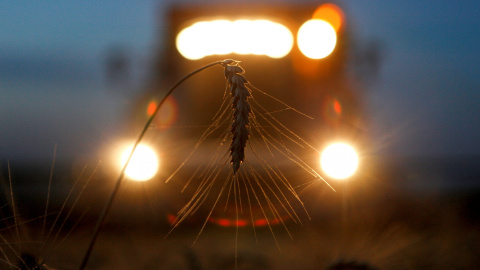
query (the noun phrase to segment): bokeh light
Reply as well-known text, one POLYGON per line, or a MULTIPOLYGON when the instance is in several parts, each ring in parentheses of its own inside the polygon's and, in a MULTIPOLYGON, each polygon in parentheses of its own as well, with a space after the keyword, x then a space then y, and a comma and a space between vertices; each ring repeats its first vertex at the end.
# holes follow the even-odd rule
POLYGON ((320 109, 322 118, 327 123, 332 126, 338 125, 339 124, 343 114, 343 107, 341 102, 335 97, 327 94, 324 98, 321 103, 320 109))
POLYGON ((336 32, 340 31, 344 24, 345 17, 343 12, 337 5, 330 3, 325 3, 318 7, 314 13, 312 17, 312 19, 323 20, 327 22, 334 28, 336 32))
POLYGON ((327 21, 314 19, 306 22, 301 26, 298 32, 297 37, 298 46, 301 52, 306 56, 312 59, 321 59, 326 57, 332 53, 335 47, 337 39, 336 31, 327 21))
MULTIPOLYGON (((137 146, 137 147, 126 169, 125 174, 130 179, 137 181, 145 181, 149 180, 155 176, 158 171, 159 167, 159 160, 153 149, 145 145, 141 144, 137 146)), ((121 166, 123 167, 127 161, 133 147, 130 147, 123 151, 121 158, 121 166)))
POLYGON ((325 173, 331 177, 335 179, 346 179, 354 174, 358 166, 358 156, 355 150, 350 146, 344 143, 336 143, 329 146, 322 152, 320 160, 321 166, 325 173))
MULTIPOLYGON (((178 116, 178 104, 173 96, 169 96, 162 105, 160 109, 155 118, 155 122, 158 128, 167 128, 171 126, 177 120, 178 116)), ((148 104, 146 110, 146 114, 148 117, 152 116, 155 111, 158 104, 158 100, 152 99, 148 104)))
POLYGON ((147 116, 151 116, 153 115, 155 111, 157 106, 157 102, 155 100, 151 100, 153 101, 150 101, 147 107, 147 116))
POLYGON ((181 55, 188 59, 193 60, 200 59, 209 55, 223 55, 232 53, 241 54, 246 54, 265 55, 274 58, 281 58, 288 54, 292 49, 294 40, 291 32, 288 28, 281 24, 267 20, 239 20, 235 21, 219 20, 198 22, 184 29, 177 35, 176 42, 177 49, 181 55), (228 37, 233 36, 238 37, 233 39, 228 37), (227 35, 227 33, 232 33, 231 35, 227 35))
POLYGON ((338 100, 336 99, 334 99, 333 102, 333 109, 337 115, 341 115, 342 111, 342 108, 338 100))

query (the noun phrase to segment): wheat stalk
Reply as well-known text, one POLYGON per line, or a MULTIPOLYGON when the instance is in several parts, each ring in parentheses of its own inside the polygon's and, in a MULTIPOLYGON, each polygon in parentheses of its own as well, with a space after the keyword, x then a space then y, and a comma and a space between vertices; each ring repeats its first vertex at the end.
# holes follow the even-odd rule
MULTIPOLYGON (((290 151, 261 126, 257 121, 248 100, 251 96, 250 90, 247 86, 248 82, 244 75, 244 69, 239 66, 239 61, 229 59, 211 63, 200 68, 187 75, 175 84, 165 95, 158 104, 154 112, 150 117, 137 139, 108 199, 94 229, 91 240, 79 269, 85 269, 97 237, 122 182, 125 171, 136 148, 143 138, 162 105, 178 86, 193 75, 212 66, 219 65, 224 66, 224 73, 231 96, 233 115, 233 120, 230 131, 232 138, 229 151, 232 166, 232 170, 225 180, 212 208, 202 227, 201 232, 209 219, 222 194, 233 186, 234 199, 236 203, 240 201, 240 188, 238 176, 246 181, 245 188, 250 202, 250 189, 252 198, 258 203, 265 218, 267 215, 261 201, 263 196, 269 208, 277 219, 282 217, 268 197, 268 193, 274 193, 275 199, 288 214, 292 218, 297 215, 291 213, 288 209, 290 205, 287 201, 285 204, 282 200, 287 200, 282 191, 282 184, 289 190, 296 199, 300 201, 294 189, 280 172, 265 163, 264 159, 259 158, 267 175, 265 178, 254 168, 250 166, 244 173, 253 177, 252 181, 241 171, 237 174, 241 165, 245 161, 245 150, 250 134, 250 120, 258 133, 267 132, 261 136, 267 148, 271 146, 286 157, 317 178, 323 179, 316 172, 290 151), (260 192, 255 192, 255 187, 259 188, 260 192), (279 143, 281 148, 277 147, 275 143, 279 143), (266 179, 270 179, 272 183, 268 183, 266 179), (279 184, 274 180, 280 180, 279 184)), ((205 171, 201 173, 202 180, 195 194, 189 202, 179 213, 172 230, 189 215, 196 211, 204 202, 219 175, 223 165, 210 163, 205 171)), ((202 141, 218 128, 225 111, 221 111, 217 116, 216 124, 206 130, 192 152, 182 164, 172 174, 166 181, 167 182, 182 168, 202 141)), ((267 112, 259 113, 261 118, 265 118, 270 125, 274 125, 278 121, 267 112), (272 122, 268 121, 267 117, 272 118, 272 122)), ((296 140, 289 137, 276 127, 275 132, 279 133, 291 140, 296 140)))
POLYGON ((98 219, 92 234, 92 238, 79 268, 79 270, 83 270, 86 266, 101 228, 110 210, 117 193, 123 180, 126 169, 137 147, 140 143, 164 102, 175 90, 180 85, 186 80, 192 76, 206 69, 216 65, 228 66, 232 64, 238 63, 238 61, 228 59, 221 61, 217 61, 206 65, 190 73, 178 81, 165 95, 160 101, 157 106, 154 112, 147 121, 143 129, 140 133, 119 175, 115 183, 115 185, 110 196, 105 205, 98 219))
POLYGON ((225 71, 225 76, 227 80, 227 85, 230 90, 232 99, 233 117, 233 122, 231 127, 232 139, 230 150, 231 162, 233 166, 233 172, 235 175, 245 158, 245 148, 249 135, 249 117, 251 112, 251 108, 248 99, 251 95, 247 87, 245 86, 248 82, 243 75, 245 70, 238 65, 238 61, 231 64, 223 64, 225 71))

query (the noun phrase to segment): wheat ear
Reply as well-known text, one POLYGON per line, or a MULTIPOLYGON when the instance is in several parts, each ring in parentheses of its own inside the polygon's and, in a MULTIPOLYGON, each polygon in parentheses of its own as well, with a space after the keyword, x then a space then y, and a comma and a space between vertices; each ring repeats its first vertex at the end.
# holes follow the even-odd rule
POLYGON ((233 121, 231 128, 232 138, 230 149, 231 162, 233 166, 233 172, 235 175, 245 158, 245 149, 249 134, 249 117, 251 112, 251 108, 248 99, 251 95, 246 85, 248 82, 243 75, 245 70, 239 66, 237 61, 232 64, 222 64, 225 68, 225 76, 227 80, 227 86, 229 87, 232 99, 233 121))

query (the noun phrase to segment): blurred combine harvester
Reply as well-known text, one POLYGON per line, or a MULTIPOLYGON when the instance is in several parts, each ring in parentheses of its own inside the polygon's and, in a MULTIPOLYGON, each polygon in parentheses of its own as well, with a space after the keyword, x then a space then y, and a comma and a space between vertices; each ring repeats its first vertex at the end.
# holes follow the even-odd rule
MULTIPOLYGON (((155 57, 145 91, 134 105, 133 119, 129 131, 138 132, 152 114, 162 94, 178 80, 190 72, 206 64, 223 59, 241 60, 241 65, 246 71, 245 77, 254 86, 313 118, 313 120, 288 109, 283 105, 266 96, 257 93, 253 96, 288 128, 320 150, 334 143, 342 142, 356 151, 363 151, 368 143, 365 133, 365 115, 361 102, 362 90, 355 72, 357 66, 365 67, 365 63, 358 64, 358 52, 353 48, 348 19, 341 7, 333 3, 301 4, 297 3, 283 4, 244 4, 240 3, 210 4, 191 3, 171 6, 167 13, 165 35, 159 38, 164 42, 154 53, 155 57)), ((212 123, 212 119, 221 105, 225 87, 224 71, 219 68, 212 68, 189 79, 167 100, 154 122, 150 135, 144 142, 153 146, 162 158, 158 175, 164 180, 185 158, 192 149, 204 129, 212 123)), ((310 149, 306 149, 298 155, 321 174, 326 174, 320 167, 320 154, 310 149)), ((188 161, 192 168, 201 164, 205 160, 200 154, 188 161)), ((333 155, 334 159, 344 154, 333 155)), ((342 173, 342 178, 351 177, 342 173)), ((341 161, 339 170, 344 165, 341 161)), ((208 145, 208 138, 204 143, 208 145)))

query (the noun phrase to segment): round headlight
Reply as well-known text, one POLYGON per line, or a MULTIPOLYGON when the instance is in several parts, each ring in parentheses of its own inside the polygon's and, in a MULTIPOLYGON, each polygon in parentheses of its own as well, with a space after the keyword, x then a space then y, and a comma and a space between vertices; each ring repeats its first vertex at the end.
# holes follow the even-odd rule
POLYGON ((312 59, 320 59, 326 57, 332 53, 336 45, 337 37, 335 29, 327 22, 323 20, 314 19, 306 22, 301 26, 298 32, 297 37, 298 46, 301 52, 306 56, 312 59))
MULTIPOLYGON (((159 164, 159 160, 154 151, 149 147, 141 144, 137 146, 137 147, 127 167, 125 172, 126 176, 133 180, 138 181, 145 181, 149 180, 154 177, 158 170, 159 164)), ((124 151, 121 157, 121 165, 124 166, 132 150, 132 147, 130 147, 124 151)))
POLYGON ((358 156, 355 150, 350 146, 346 144, 342 143, 337 143, 329 146, 325 149, 321 155, 320 163, 323 170, 331 177, 337 179, 344 179, 352 176, 355 172, 358 166, 358 156))

